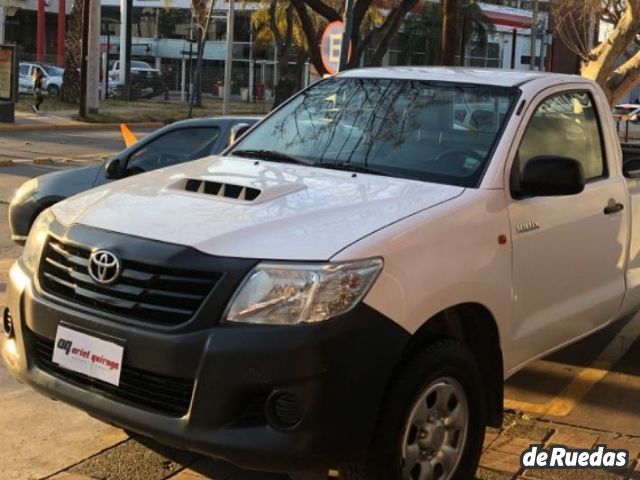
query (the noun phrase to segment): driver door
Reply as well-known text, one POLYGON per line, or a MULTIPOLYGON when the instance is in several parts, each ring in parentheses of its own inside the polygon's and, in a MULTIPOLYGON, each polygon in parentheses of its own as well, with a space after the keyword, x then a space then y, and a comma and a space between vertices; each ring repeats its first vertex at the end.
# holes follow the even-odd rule
POLYGON ((610 172, 600 119, 592 93, 585 91, 563 91, 541 100, 530 119, 511 169, 509 215, 511 226, 513 265, 513 310, 511 368, 581 337, 615 319, 620 307, 625 288, 624 279, 625 248, 628 234, 625 180, 610 172), (527 197, 519 194, 518 178, 527 161, 538 156, 560 156, 575 159, 582 164, 586 184, 583 192, 571 196, 527 197))

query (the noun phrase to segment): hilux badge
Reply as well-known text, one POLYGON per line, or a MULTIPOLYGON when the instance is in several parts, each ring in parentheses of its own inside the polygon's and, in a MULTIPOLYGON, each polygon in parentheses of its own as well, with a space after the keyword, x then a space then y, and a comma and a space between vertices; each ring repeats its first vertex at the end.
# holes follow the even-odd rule
POLYGON ((525 233, 533 231, 539 229, 540 227, 539 223, 536 221, 530 221, 525 223, 517 225, 516 228, 517 233, 522 234, 520 233, 525 233))
POLYGON ((88 271, 90 276, 96 283, 106 285, 114 282, 118 278, 121 269, 121 265, 120 261, 115 254, 107 250, 97 250, 92 253, 89 260, 88 271))

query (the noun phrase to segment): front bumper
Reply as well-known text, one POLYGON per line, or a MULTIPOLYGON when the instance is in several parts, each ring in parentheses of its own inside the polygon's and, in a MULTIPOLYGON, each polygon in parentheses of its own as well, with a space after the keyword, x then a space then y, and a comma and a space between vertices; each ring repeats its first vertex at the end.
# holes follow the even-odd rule
POLYGON ((408 333, 387 318, 363 304, 341 318, 318 325, 284 327, 225 325, 213 321, 208 328, 183 333, 154 331, 115 322, 58 304, 38 292, 33 279, 17 262, 11 269, 7 297, 14 324, 14 338, 1 342, 2 355, 13 375, 42 393, 75 406, 104 421, 155 439, 162 443, 223 459, 242 467, 275 472, 331 468, 363 458, 375 427, 383 394, 392 371, 409 337, 408 333), (177 417, 135 404, 97 388, 60 375, 37 357, 38 339, 53 340, 60 324, 106 339, 116 339, 125 346, 124 366, 157 375, 194 379, 193 389, 186 414, 177 417))

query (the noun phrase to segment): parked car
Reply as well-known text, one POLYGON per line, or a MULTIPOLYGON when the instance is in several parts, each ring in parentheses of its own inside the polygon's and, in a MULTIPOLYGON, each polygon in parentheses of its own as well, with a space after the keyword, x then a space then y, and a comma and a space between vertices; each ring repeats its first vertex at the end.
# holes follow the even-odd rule
POLYGON ((257 117, 230 116, 194 119, 175 122, 147 136, 130 147, 122 151, 106 164, 97 164, 86 167, 50 173, 27 181, 18 190, 9 207, 9 222, 12 239, 18 243, 23 244, 34 220, 41 211, 58 202, 73 195, 114 180, 192 160, 222 151, 244 130, 258 121, 257 117))
POLYGON ((44 76, 44 87, 50 96, 58 96, 63 82, 64 69, 56 66, 36 63, 20 62, 19 67, 19 93, 32 93, 33 89, 33 78, 34 70, 38 69, 42 71, 44 76))
POLYGON ((534 360, 574 342, 640 309, 640 221, 640 160, 629 159, 624 165, 607 99, 597 84, 580 77, 532 72, 406 67, 350 70, 318 82, 279 107, 224 153, 100 187, 57 204, 39 215, 22 254, 9 273, 2 354, 12 374, 44 394, 76 406, 105 421, 168 444, 226 460, 246 468, 271 471, 339 469, 343 479, 472 479, 480 457, 486 425, 502 426, 504 380, 534 360), (462 128, 454 113, 462 103, 492 105, 492 118, 503 118, 499 129, 462 128))
POLYGON ((634 123, 638 122, 640 113, 640 104, 620 104, 615 106, 612 112, 615 120, 618 121, 627 121, 634 123))
MULTIPOLYGON (((136 95, 142 97, 152 97, 162 91, 163 87, 163 82, 161 74, 159 70, 154 68, 146 62, 133 60, 131 63, 131 86, 136 95)), ((115 61, 109 73, 110 83, 116 91, 115 93, 117 96, 117 88, 120 84, 120 61, 115 61)))

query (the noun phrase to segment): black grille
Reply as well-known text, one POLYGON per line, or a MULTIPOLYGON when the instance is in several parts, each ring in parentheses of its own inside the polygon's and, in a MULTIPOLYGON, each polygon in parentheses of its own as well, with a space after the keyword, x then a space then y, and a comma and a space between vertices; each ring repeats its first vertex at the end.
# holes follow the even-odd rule
POLYGON ((187 413, 191 399, 194 385, 193 380, 165 376, 134 368, 123 365, 120 380, 120 385, 116 386, 63 368, 52 362, 53 348, 53 341, 30 332, 34 342, 34 347, 39 367, 48 372, 75 384, 133 406, 175 417, 182 417, 187 413))
POLYGON ((64 244, 55 238, 50 238, 46 244, 40 264, 40 279, 43 290, 59 297, 109 313, 162 326, 175 326, 191 318, 221 277, 221 273, 188 271, 161 267, 123 259, 121 275, 114 284, 100 285, 93 281, 88 272, 90 250, 64 244))

